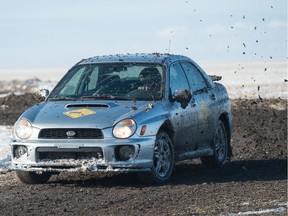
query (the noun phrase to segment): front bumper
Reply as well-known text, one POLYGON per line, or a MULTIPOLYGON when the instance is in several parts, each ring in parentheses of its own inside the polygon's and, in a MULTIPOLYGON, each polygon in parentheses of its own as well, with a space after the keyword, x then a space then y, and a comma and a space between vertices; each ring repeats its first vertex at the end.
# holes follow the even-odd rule
POLYGON ((144 137, 124 139, 119 139, 87 140, 50 140, 16 141, 11 142, 12 157, 12 164, 11 169, 15 171, 31 171, 54 172, 60 172, 64 171, 75 172, 114 172, 149 171, 153 164, 153 160, 155 136, 151 136, 149 137, 144 137), (119 150, 121 146, 128 146, 134 149, 134 152, 129 152, 129 156, 124 160, 119 157, 119 150), (20 146, 26 147, 27 151, 20 156, 14 151, 20 146))

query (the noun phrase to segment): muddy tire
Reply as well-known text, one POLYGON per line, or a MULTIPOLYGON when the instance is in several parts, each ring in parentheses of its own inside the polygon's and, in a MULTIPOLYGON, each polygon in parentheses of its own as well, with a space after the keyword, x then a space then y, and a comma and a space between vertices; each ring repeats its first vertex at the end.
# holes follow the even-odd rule
POLYGON ((174 168, 175 161, 174 158, 174 151, 172 142, 169 136, 166 132, 160 131, 157 135, 154 147, 153 164, 151 168, 151 172, 139 173, 138 177, 139 177, 141 181, 145 183, 160 184, 167 182, 170 178, 173 172, 174 168))
POLYGON ((35 172, 17 171, 16 170, 16 174, 18 178, 22 183, 29 184, 39 184, 46 183, 48 181, 52 174, 47 172, 46 172, 39 174, 35 172))
POLYGON ((204 166, 204 167, 211 168, 217 168, 221 167, 230 161, 229 150, 229 142, 227 132, 225 126, 222 121, 219 120, 216 129, 214 137, 213 146, 213 154, 214 155, 210 156, 201 157, 201 161, 204 166))

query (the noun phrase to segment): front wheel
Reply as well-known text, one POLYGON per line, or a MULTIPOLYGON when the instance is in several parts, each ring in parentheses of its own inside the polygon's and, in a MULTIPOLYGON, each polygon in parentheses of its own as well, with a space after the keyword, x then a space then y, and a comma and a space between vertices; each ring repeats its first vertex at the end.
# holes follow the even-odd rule
POLYGON ((48 172, 39 173, 35 172, 21 171, 16 171, 16 174, 18 178, 22 183, 29 184, 39 184, 46 183, 50 178, 52 174, 48 172))
POLYGON ((225 126, 223 122, 219 120, 216 129, 213 142, 213 153, 215 153, 211 156, 206 156, 201 158, 201 161, 204 166, 210 168, 217 168, 222 166, 228 162, 229 162, 230 158, 229 153, 229 142, 227 132, 225 126))
POLYGON ((159 184, 167 182, 170 178, 173 172, 175 160, 174 162, 174 152, 172 142, 169 136, 166 132, 162 131, 157 134, 155 144, 154 146, 153 165, 151 168, 151 172, 147 173, 139 173, 139 177, 142 182, 147 183, 154 183, 159 184))

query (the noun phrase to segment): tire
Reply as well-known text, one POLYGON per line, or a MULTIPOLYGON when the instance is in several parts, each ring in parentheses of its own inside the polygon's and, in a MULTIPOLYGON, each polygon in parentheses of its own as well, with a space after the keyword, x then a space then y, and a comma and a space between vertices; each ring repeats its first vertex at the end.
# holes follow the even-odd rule
POLYGON ((40 174, 39 174, 35 172, 21 171, 16 171, 16 174, 18 178, 22 183, 27 184, 39 184, 46 183, 50 178, 52 174, 48 172, 44 172, 40 174))
POLYGON ((154 148, 153 161, 153 165, 150 172, 140 173, 139 172, 138 176, 142 182, 147 183, 158 184, 162 184, 170 180, 170 178, 172 175, 174 168, 175 161, 174 156, 174 151, 172 142, 169 136, 166 132, 162 131, 161 131, 157 134, 154 148))
POLYGON ((208 168, 217 168, 221 167, 230 161, 229 146, 229 142, 227 132, 225 126, 223 122, 219 120, 216 129, 213 141, 213 145, 212 146, 213 150, 213 154, 214 155, 210 156, 201 157, 201 161, 204 166, 208 168))

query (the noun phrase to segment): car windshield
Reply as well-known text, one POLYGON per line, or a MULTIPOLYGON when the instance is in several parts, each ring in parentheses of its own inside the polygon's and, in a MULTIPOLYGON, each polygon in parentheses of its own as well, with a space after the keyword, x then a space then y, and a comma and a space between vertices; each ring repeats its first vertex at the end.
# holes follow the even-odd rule
POLYGON ((78 65, 74 67, 68 72, 51 93, 48 100, 58 100, 93 99, 138 100, 160 100, 163 95, 163 74, 162 65, 157 64, 145 63, 105 63, 101 64, 92 64, 78 65))

